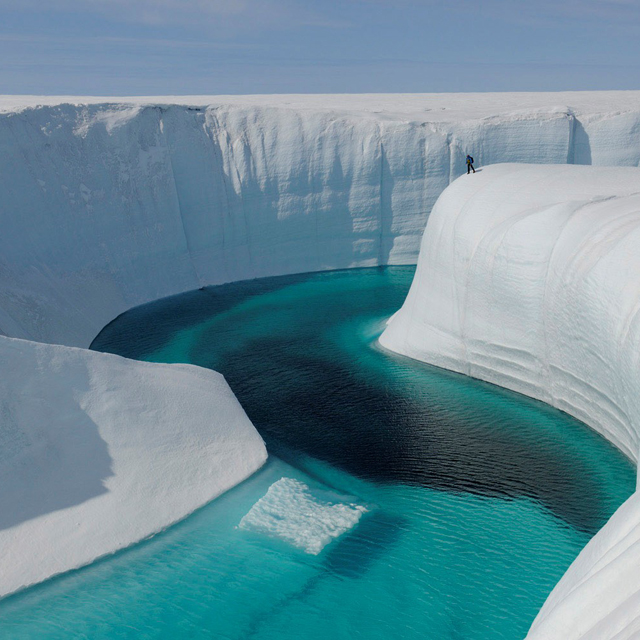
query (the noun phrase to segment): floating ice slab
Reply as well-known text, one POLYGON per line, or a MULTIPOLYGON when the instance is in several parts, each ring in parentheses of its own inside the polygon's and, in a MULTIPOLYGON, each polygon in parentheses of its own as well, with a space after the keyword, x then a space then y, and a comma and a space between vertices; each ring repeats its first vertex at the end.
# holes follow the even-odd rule
POLYGON ((313 489, 301 481, 290 478, 282 478, 270 486, 265 496, 258 501, 242 519, 239 528, 254 531, 283 540, 293 546, 313 555, 319 554, 325 546, 355 526, 367 509, 359 504, 340 502, 343 498, 326 490, 313 489))

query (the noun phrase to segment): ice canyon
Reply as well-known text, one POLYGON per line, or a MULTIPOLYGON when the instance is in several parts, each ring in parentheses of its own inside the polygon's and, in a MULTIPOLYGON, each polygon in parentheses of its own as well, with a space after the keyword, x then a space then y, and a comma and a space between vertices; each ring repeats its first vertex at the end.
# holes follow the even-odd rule
MULTIPOLYGON (((0 535, 5 564, 0 581, 0 595, 89 562, 161 530, 251 474, 266 460, 265 446, 221 377, 192 367, 144 364, 84 350, 103 326, 130 307, 202 286, 272 275, 382 264, 414 264, 420 256, 416 278, 404 307, 392 320, 381 342, 390 349, 508 387, 551 403, 605 434, 628 455, 637 458, 637 299, 636 271, 640 144, 640 92, 603 93, 217 97, 120 99, 0 97, 0 351, 2 424, 0 474, 16 483, 2 510, 8 520, 0 535), (38 484, 65 477, 66 495, 34 500, 38 484), (172 416, 170 406, 189 401, 197 406, 186 421, 172 416), (466 153, 472 154, 483 171, 460 179, 466 153), (148 480, 133 497, 127 488, 142 475, 148 480), (140 518, 151 510, 159 490, 166 508, 140 518), (217 456, 226 473, 212 473, 211 456, 217 456), (23 549, 28 538, 43 555, 23 549), (43 476, 29 475, 29 468, 43 468, 43 476), (194 441, 202 454, 193 458, 194 441)), ((638 510, 634 495, 585 549, 550 597, 531 630, 530 638, 631 637, 639 627, 635 571, 638 510)))

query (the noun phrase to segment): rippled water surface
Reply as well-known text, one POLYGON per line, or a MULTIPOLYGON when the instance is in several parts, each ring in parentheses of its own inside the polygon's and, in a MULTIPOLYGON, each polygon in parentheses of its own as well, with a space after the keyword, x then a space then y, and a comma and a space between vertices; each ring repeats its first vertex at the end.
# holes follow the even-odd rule
POLYGON ((93 348, 144 360, 192 363, 222 371, 273 454, 265 467, 252 478, 172 529, 127 551, 0 602, 1 638, 107 638, 350 639, 521 639, 547 595, 579 551, 634 488, 634 468, 617 450, 582 424, 542 404, 492 386, 380 351, 375 344, 386 318, 403 303, 414 269, 400 267, 321 273, 259 280, 200 290, 140 307, 111 322, 94 342, 93 348), (332 541, 327 531, 343 533, 332 541))

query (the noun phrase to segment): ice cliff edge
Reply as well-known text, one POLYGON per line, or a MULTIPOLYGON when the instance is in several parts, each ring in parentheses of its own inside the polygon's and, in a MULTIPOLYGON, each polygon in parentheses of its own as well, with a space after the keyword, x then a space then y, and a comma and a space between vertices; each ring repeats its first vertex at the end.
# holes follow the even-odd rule
POLYGON ((116 551, 145 538, 179 520, 252 474, 267 459, 264 444, 220 373, 188 365, 167 365, 137 362, 109 354, 0 337, 0 574, 0 596, 116 551))
MULTIPOLYGON (((462 177, 444 192, 434 208, 424 235, 414 282, 402 309, 393 316, 380 340, 385 347, 408 356, 491 382, 539 399, 572 414, 606 436, 637 462, 640 431, 640 201, 640 169, 506 164, 487 167, 479 174, 462 177)), ((624 504, 582 552, 549 597, 527 636, 532 639, 629 638, 640 632, 640 582, 637 571, 640 561, 640 496, 637 492, 624 504)))

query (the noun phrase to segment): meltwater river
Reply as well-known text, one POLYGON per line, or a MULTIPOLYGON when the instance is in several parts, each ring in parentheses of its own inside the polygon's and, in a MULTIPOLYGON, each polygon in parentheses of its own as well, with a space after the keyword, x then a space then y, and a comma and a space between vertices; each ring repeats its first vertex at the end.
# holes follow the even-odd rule
POLYGON ((255 476, 171 529, 126 551, 16 595, 0 602, 1 638, 187 638, 288 640, 365 639, 521 640, 547 595, 585 544, 635 488, 635 469, 619 451, 583 424, 543 404, 487 384, 390 354, 376 347, 385 320, 401 306, 411 281, 414 267, 392 267, 297 275, 236 283, 192 292, 133 309, 105 327, 91 348, 149 361, 192 363, 222 372, 266 442, 272 458, 255 476), (360 520, 335 516, 334 504, 345 504, 360 520), (254 507, 271 486, 270 497, 254 507))

